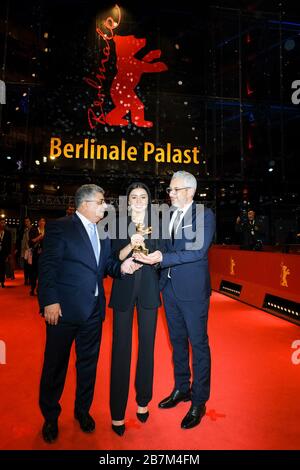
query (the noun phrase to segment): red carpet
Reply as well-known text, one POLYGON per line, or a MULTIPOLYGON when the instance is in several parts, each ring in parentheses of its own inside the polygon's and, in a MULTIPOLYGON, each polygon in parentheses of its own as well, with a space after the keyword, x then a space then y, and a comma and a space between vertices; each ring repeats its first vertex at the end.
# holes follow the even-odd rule
MULTIPOLYGON (((20 273, 15 281, 7 281, 7 289, 0 289, 0 340, 6 344, 6 364, 0 364, 0 449, 7 449, 150 449, 300 449, 300 402, 299 398, 300 382, 300 366, 292 363, 292 342, 300 339, 300 330, 297 326, 219 294, 213 294, 211 304, 209 330, 212 355, 212 394, 207 406, 207 413, 199 426, 191 430, 181 430, 179 423, 189 408, 189 403, 182 403, 172 410, 159 410, 156 404, 171 391, 173 384, 171 355, 163 310, 160 308, 156 344, 156 356, 153 400, 150 405, 150 418, 145 425, 136 420, 133 373, 126 419, 126 434, 120 438, 111 431, 109 408, 109 379, 111 344, 111 310, 108 309, 103 335, 94 403, 91 412, 96 420, 97 428, 95 434, 85 435, 73 419, 74 385, 74 353, 71 359, 66 385, 62 401, 63 412, 60 418, 60 433, 57 443, 50 445, 43 444, 40 429, 43 421, 38 408, 38 388, 44 348, 44 323, 38 314, 37 299, 29 296, 29 288, 22 285, 23 281, 20 273)), ((133 372, 135 367, 136 339, 133 348, 133 372)), ((107 281, 107 295, 111 282, 107 281)), ((2 354, 0 361, 5 362, 2 354)))

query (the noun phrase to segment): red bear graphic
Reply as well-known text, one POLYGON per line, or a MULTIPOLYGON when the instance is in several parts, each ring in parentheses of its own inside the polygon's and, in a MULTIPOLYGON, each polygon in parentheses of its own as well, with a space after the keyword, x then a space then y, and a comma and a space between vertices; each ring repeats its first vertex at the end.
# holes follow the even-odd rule
POLYGON ((134 57, 137 52, 144 47, 146 43, 146 39, 133 36, 121 36, 115 35, 114 39, 116 47, 117 64, 117 73, 113 81, 110 92, 115 108, 106 115, 106 122, 112 126, 126 126, 130 123, 125 117, 130 111, 131 115, 131 120, 133 124, 139 127, 153 127, 153 122, 144 120, 144 105, 136 94, 135 89, 138 84, 143 73, 149 73, 167 71, 167 66, 162 62, 157 62, 151 63, 154 59, 158 59, 161 54, 161 50, 154 50, 145 55, 142 61, 134 57))

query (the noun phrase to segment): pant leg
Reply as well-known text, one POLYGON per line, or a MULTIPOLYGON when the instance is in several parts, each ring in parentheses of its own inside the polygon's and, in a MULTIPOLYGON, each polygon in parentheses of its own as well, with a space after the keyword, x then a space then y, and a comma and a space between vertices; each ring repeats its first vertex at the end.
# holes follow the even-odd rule
POLYGON ((78 329, 75 340, 76 350, 76 360, 77 380, 76 387, 75 410, 80 413, 84 413, 88 412, 93 400, 97 368, 102 330, 102 319, 100 313, 98 298, 95 302, 95 307, 93 313, 86 322, 81 325, 78 329))
POLYGON ((154 349, 157 320, 157 309, 149 309, 139 306, 137 307, 138 315, 138 358, 137 363, 135 384, 136 390, 136 401, 138 405, 143 407, 148 405, 148 404, 152 398, 153 386, 154 358, 154 349))
POLYGON ((170 338, 172 344, 173 350, 174 375, 175 377, 175 388, 183 392, 187 392, 190 387, 190 379, 191 375, 189 363, 189 350, 188 333, 184 317, 177 300, 170 281, 168 281, 164 289, 163 294, 164 305, 170 338))
POLYGON ((112 352, 111 373, 110 396, 110 407, 112 420, 124 420, 128 397, 130 377, 130 370, 132 343, 132 324, 133 320, 134 306, 126 311, 113 310, 113 337, 112 352))
POLYGON ((27 260, 24 259, 24 281, 27 285, 29 283, 30 279, 30 271, 31 267, 28 263, 27 260))
POLYGON ((39 258, 37 254, 33 253, 32 258, 32 263, 30 273, 30 281, 31 289, 32 293, 36 288, 38 275, 38 260, 39 258))
POLYGON ((192 404, 197 405, 204 404, 209 399, 210 393, 211 363, 211 359, 210 350, 207 332, 207 326, 209 303, 209 298, 201 303, 197 302, 185 302, 181 309, 184 313, 185 322, 187 327, 189 340, 192 348, 192 366, 193 372, 192 395, 192 404))
POLYGON ((40 385, 40 393, 39 402, 41 410, 45 420, 52 421, 56 420, 60 414, 61 408, 59 403, 63 390, 68 366, 71 347, 77 331, 77 327, 68 323, 59 322, 58 325, 46 325, 46 343, 44 357, 44 361, 40 385))
POLYGON ((0 258, 0 283, 2 283, 2 285, 5 281, 5 260, 4 258, 0 258))

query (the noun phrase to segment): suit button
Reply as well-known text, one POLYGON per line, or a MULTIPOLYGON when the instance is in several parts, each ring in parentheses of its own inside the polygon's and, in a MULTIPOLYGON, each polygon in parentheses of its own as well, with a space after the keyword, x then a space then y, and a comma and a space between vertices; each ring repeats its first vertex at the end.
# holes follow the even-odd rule
POLYGON ((95 295, 95 291, 91 291, 91 294, 95 295))

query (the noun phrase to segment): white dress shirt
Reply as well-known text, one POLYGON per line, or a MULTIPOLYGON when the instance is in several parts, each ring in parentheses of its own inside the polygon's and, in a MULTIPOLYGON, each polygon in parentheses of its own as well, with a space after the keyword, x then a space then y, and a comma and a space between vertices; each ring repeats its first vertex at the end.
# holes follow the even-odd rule
POLYGON ((175 210, 170 221, 169 228, 169 234, 171 235, 172 230, 175 219, 179 210, 182 211, 181 217, 180 217, 176 232, 174 233, 176 233, 181 223, 183 218, 188 210, 191 206, 193 202, 192 200, 191 202, 182 208, 177 208, 177 210, 175 210))

